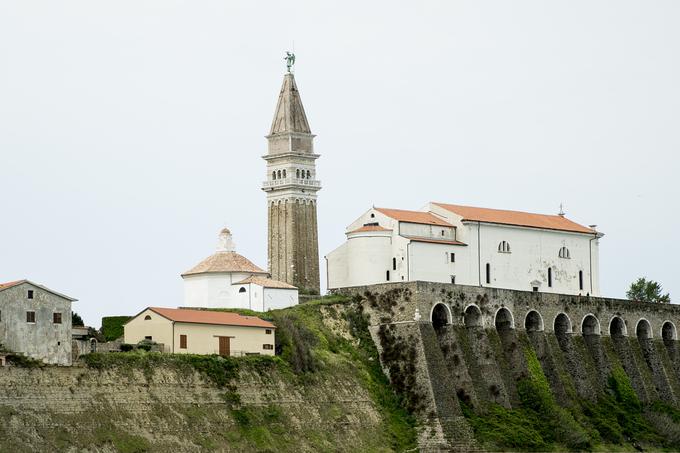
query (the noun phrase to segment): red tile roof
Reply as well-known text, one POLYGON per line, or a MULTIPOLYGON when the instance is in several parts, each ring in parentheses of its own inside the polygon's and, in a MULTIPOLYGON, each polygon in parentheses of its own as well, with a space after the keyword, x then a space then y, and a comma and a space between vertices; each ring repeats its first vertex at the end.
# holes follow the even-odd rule
POLYGON ((595 234, 594 230, 574 222, 562 216, 556 215, 547 215, 515 211, 473 207, 440 203, 432 203, 463 217, 463 220, 520 226, 545 229, 566 231, 582 233, 595 234))
POLYGON ((430 212, 401 210, 397 209, 375 208, 375 210, 387 216, 396 220, 412 223, 446 226, 453 226, 430 212))
POLYGON ((429 238, 414 237, 408 236, 402 236, 414 242, 419 242, 432 243, 448 245, 453 245, 468 246, 464 243, 456 240, 444 240, 429 238))
POLYGON ((20 280, 16 281, 8 282, 4 283, 0 283, 0 290, 2 290, 7 289, 20 284, 26 282, 26 280, 20 280))
POLYGON ((251 283, 267 288, 292 289, 296 289, 298 288, 287 283, 275 280, 268 278, 256 276, 251 276, 239 282, 233 283, 232 285, 248 284, 251 283))
POLYGON ((271 328, 272 329, 276 328, 273 324, 254 316, 246 316, 230 312, 222 312, 203 310, 178 309, 155 307, 149 307, 150 310, 172 321, 179 322, 220 325, 227 325, 253 327, 271 328))
POLYGON ((267 274, 267 272, 260 268, 243 256, 235 252, 227 251, 219 251, 205 259, 195 266, 181 275, 183 276, 206 273, 238 272, 258 274, 267 274))
POLYGON ((365 225, 348 233, 352 233, 363 232, 380 231, 393 231, 391 230, 378 225, 365 225))

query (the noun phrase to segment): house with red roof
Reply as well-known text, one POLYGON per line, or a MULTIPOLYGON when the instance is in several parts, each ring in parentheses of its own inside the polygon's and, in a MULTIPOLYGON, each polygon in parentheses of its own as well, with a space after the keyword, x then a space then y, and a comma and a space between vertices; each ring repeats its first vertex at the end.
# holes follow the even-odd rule
POLYGON ((346 242, 326 255, 328 288, 333 289, 391 282, 426 281, 566 294, 599 295, 599 241, 603 234, 595 230, 595 226, 587 227, 570 220, 562 213, 551 215, 430 202, 423 209, 415 211, 372 207, 346 228, 346 242))
POLYGON ((217 354, 224 356, 263 355, 274 355, 275 339, 275 325, 258 317, 241 315, 236 313, 204 310, 148 307, 128 321, 124 326, 124 343, 136 344, 142 341, 154 342, 162 345, 163 352, 172 353, 217 354))

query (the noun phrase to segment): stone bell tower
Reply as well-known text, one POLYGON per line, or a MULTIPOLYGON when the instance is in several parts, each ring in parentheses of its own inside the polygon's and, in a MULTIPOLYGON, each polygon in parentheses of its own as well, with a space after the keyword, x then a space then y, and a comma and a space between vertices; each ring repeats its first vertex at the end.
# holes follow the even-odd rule
POLYGON ((321 156, 314 153, 313 144, 314 136, 311 132, 294 78, 289 65, 289 72, 285 74, 270 132, 268 136, 268 153, 263 157, 267 164, 267 179, 261 188, 267 193, 268 213, 268 268, 273 278, 296 286, 303 292, 319 294, 320 288, 317 218, 317 193, 321 188, 320 181, 316 179, 315 160, 321 156))

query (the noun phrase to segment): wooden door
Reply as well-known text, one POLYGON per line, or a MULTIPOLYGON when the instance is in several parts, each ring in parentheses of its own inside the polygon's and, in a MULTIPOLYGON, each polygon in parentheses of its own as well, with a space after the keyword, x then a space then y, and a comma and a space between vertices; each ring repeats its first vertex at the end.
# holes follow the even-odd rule
POLYGON ((219 355, 224 356, 229 356, 230 354, 230 338, 225 336, 220 336, 219 339, 219 355))

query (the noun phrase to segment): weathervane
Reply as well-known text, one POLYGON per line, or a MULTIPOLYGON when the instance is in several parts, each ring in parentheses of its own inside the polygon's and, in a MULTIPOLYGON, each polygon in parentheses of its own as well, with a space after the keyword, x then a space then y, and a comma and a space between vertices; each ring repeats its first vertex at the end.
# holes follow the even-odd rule
POLYGON ((289 51, 286 51, 287 56, 283 58, 286 60, 287 70, 288 73, 291 73, 292 67, 294 66, 295 62, 295 54, 289 51))

